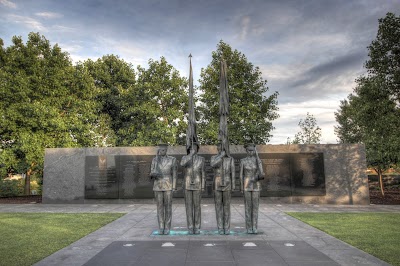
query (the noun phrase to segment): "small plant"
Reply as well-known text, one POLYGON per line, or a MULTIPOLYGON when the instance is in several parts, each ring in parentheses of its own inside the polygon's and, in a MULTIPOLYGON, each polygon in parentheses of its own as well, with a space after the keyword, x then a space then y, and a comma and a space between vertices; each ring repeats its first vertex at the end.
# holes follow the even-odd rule
POLYGON ((0 197, 6 197, 19 196, 23 194, 23 184, 21 180, 6 180, 2 179, 4 180, 0 180, 0 197))

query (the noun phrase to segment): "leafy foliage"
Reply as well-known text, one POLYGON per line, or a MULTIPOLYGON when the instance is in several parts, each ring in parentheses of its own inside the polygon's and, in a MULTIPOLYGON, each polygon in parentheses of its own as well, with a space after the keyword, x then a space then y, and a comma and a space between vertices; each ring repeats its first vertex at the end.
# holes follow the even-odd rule
POLYGON ((117 145, 122 141, 115 134, 125 122, 122 116, 124 101, 127 95, 133 93, 136 82, 135 77, 135 72, 132 65, 114 55, 106 55, 96 61, 88 60, 83 63, 83 66, 88 72, 93 79, 98 92, 96 96, 96 100, 99 104, 99 110, 97 110, 99 117, 99 121, 98 128, 102 134, 98 136, 102 143, 102 146, 112 146, 117 145))
POLYGON ((321 130, 321 129, 317 124, 316 118, 312 115, 310 115, 307 111, 307 115, 304 120, 300 119, 299 124, 298 124, 301 129, 301 131, 297 133, 296 134, 293 143, 296 144, 316 144, 320 143, 321 135, 322 135, 321 130))
POLYGON ((400 34, 400 17, 392 13, 388 13, 384 18, 379 19, 379 27, 376 39, 372 41, 371 45, 368 47, 370 60, 369 58, 365 65, 368 71, 371 76, 379 76, 383 79, 384 85, 390 94, 392 99, 396 101, 397 107, 400 105, 400 34))
POLYGON ((231 144, 242 144, 246 142, 253 142, 261 144, 267 143, 272 136, 270 133, 274 128, 271 121, 279 117, 276 111, 278 111, 277 102, 278 91, 268 96, 267 95, 268 90, 267 81, 263 79, 260 70, 247 60, 246 56, 237 50, 233 50, 230 46, 221 40, 217 46, 217 50, 212 52, 212 61, 207 67, 201 70, 200 85, 202 92, 200 96, 201 105, 199 107, 200 118, 199 123, 199 138, 202 143, 207 144, 213 144, 217 143, 219 119, 219 80, 220 64, 221 58, 224 58, 227 64, 228 91, 230 100, 230 112, 228 122, 228 127, 229 137, 231 144))
POLYGON ((27 44, 24 44, 21 37, 13 37, 11 46, 7 48, 1 47, 0 84, 0 141, 1 148, 0 162, 7 171, 14 171, 20 173, 26 173, 27 179, 26 193, 29 192, 29 178, 32 174, 41 173, 43 166, 44 149, 52 147, 70 147, 89 146, 93 145, 91 126, 96 120, 95 112, 96 104, 94 100, 95 88, 92 86, 93 82, 81 67, 73 67, 70 58, 57 45, 51 46, 48 40, 36 33, 29 33, 27 44))
POLYGON ((399 137, 400 127, 400 114, 399 93, 400 71, 400 51, 399 47, 400 29, 400 18, 389 12, 385 18, 379 20, 379 28, 377 37, 368 48, 370 59, 365 63, 369 73, 367 77, 361 77, 357 79, 357 86, 352 94, 349 95, 347 100, 342 101, 339 110, 335 113, 336 119, 339 125, 335 127, 335 131, 338 136, 340 141, 344 143, 364 143, 366 148, 368 165, 375 168, 379 176, 382 194, 384 194, 382 177, 382 173, 389 168, 399 163, 400 159, 400 141, 399 137))
POLYGON ((24 188, 24 187, 21 181, 23 180, 6 180, 0 179, 0 197, 5 197, 18 196, 23 194, 24 188))
POLYGON ((183 119, 187 108, 188 98, 188 94, 185 88, 187 85, 187 79, 180 76, 179 72, 162 57, 157 61, 151 59, 148 61, 149 69, 137 67, 138 75, 137 82, 132 93, 126 95, 123 105, 121 115, 124 121, 117 132, 121 144, 126 145, 140 146, 149 145, 156 145, 160 142, 168 143, 171 145, 184 145, 185 139, 182 133, 185 132, 186 124, 183 119))

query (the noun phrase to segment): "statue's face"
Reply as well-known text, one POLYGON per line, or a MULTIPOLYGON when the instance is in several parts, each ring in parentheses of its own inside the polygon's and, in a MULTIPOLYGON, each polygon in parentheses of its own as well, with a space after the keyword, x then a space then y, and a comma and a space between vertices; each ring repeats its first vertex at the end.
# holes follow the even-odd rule
POLYGON ((159 151, 159 155, 164 156, 166 155, 167 151, 167 147, 160 147, 158 151, 159 151))
POLYGON ((251 146, 249 147, 247 147, 246 150, 248 155, 250 156, 254 156, 255 154, 255 148, 251 146))

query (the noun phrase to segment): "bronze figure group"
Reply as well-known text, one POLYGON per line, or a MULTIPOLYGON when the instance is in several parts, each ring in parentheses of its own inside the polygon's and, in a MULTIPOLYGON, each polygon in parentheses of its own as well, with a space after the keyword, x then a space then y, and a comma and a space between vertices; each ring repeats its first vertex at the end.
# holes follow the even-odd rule
MULTIPOLYGON (((210 164, 214 172, 214 178, 213 187, 218 233, 222 235, 230 235, 230 212, 231 192, 235 190, 235 169, 234 160, 230 154, 228 132, 229 100, 227 74, 227 63, 221 59, 220 80, 220 86, 219 90, 220 96, 219 114, 220 116, 218 136, 217 155, 212 156, 210 164)), ((188 234, 200 234, 201 222, 201 195, 205 188, 205 158, 198 155, 199 147, 193 97, 194 93, 192 63, 190 54, 188 127, 186 133, 186 146, 187 154, 181 159, 180 166, 184 168, 184 178, 183 182, 188 234)), ((159 234, 169 234, 171 225, 172 207, 172 191, 176 189, 176 174, 177 164, 175 158, 167 155, 167 144, 161 144, 156 156, 153 160, 151 168, 151 178, 155 179, 153 188, 157 204, 157 209, 159 228, 159 234)), ((254 144, 246 144, 247 157, 240 160, 240 191, 244 194, 246 229, 249 234, 257 234, 258 209, 261 186, 259 181, 264 179, 264 172, 254 144)))
MULTIPOLYGON (((160 144, 158 150, 157 155, 152 162, 150 175, 154 182, 153 189, 157 205, 157 209, 159 229, 158 233, 161 235, 170 233, 172 214, 172 193, 177 190, 177 162, 176 158, 167 155, 167 144, 160 144)), ((199 148, 199 144, 195 142, 190 148, 188 154, 182 157, 180 164, 184 169, 183 185, 185 201, 186 214, 188 234, 199 234, 201 226, 201 195, 205 188, 205 158, 198 155, 199 148)), ((231 194, 235 189, 235 166, 233 156, 226 156, 226 154, 222 149, 221 144, 217 144, 218 154, 211 157, 210 164, 214 171, 214 180, 213 185, 216 216, 217 221, 218 233, 222 235, 230 235, 230 210, 231 194)), ((246 144, 245 147, 247 153, 247 157, 240 160, 240 167, 239 176, 240 186, 238 189, 244 194, 245 216, 246 229, 248 234, 257 234, 258 209, 261 186, 260 182, 265 176, 263 169, 254 144, 246 144)))

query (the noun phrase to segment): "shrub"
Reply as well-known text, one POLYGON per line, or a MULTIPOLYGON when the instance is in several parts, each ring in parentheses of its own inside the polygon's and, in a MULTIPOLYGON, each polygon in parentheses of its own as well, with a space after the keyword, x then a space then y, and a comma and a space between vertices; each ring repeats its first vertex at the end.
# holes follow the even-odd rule
POLYGON ((18 196, 23 194, 23 185, 22 180, 6 180, 2 179, 4 180, 0 180, 0 197, 7 197, 18 196))

